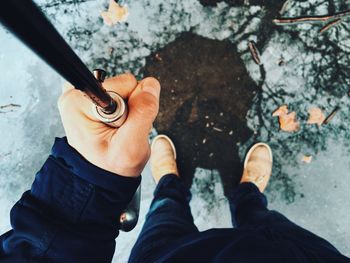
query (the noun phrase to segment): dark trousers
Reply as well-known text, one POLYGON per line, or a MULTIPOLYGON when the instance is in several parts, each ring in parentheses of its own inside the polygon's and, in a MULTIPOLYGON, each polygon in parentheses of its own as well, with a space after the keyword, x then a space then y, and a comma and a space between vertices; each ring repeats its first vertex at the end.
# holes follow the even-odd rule
MULTIPOLYGON (((198 232, 197 228, 194 224, 189 205, 189 201, 191 196, 189 190, 185 188, 178 177, 170 174, 163 177, 159 182, 154 192, 154 198, 152 202, 142 230, 132 250, 130 258, 130 262, 142 262, 142 259, 151 258, 157 259, 157 254, 162 253, 162 249, 172 242, 184 237, 198 232)), ((237 188, 229 200, 233 226, 239 228, 258 228, 265 227, 269 232, 268 234, 278 239, 286 239, 292 242, 297 242, 302 241, 310 245, 316 245, 317 249, 325 248, 337 251, 332 245, 325 240, 298 226, 276 211, 271 211, 267 209, 267 200, 264 194, 263 195, 253 183, 242 183, 237 188)))

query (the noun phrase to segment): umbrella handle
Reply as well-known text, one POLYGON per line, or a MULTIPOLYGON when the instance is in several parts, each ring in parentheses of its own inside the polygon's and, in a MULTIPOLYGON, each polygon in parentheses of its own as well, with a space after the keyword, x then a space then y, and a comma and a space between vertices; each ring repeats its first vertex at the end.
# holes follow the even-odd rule
MULTIPOLYGON (((112 127, 118 128, 119 127, 124 123, 127 117, 128 113, 128 109, 127 104, 123 98, 117 93, 113 91, 107 91, 107 94, 113 99, 116 104, 116 110, 112 113, 107 113, 100 107, 96 105, 92 105, 92 111, 95 117, 99 120, 103 122, 112 127)), ((107 74, 105 70, 99 69, 94 69, 93 73, 96 79, 102 84, 107 74)))
MULTIPOLYGON (((97 118, 108 125, 114 127, 120 127, 124 122, 127 117, 128 110, 127 105, 123 98, 118 94, 112 91, 107 91, 108 93, 113 99, 117 104, 117 111, 112 114, 107 114, 103 112, 102 108, 95 105, 93 105, 92 111, 97 118)), ((120 229, 125 232, 131 231, 136 225, 138 221, 140 205, 141 189, 141 184, 137 189, 132 199, 123 212, 120 216, 120 229)), ((103 82, 106 76, 106 72, 101 69, 95 69, 93 72, 97 80, 101 83, 103 82)))
POLYGON ((136 225, 138 221, 139 215, 140 206, 141 198, 141 185, 139 185, 131 201, 123 212, 120 217, 120 229, 125 232, 128 232, 135 228, 136 225))

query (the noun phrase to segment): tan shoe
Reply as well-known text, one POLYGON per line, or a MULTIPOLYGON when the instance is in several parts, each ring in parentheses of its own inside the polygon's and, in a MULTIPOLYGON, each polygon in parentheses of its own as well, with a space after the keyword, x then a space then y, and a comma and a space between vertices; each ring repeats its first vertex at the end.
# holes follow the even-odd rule
POLYGON ((271 148, 267 144, 263 143, 257 143, 249 150, 245 158, 243 175, 240 183, 246 182, 250 182, 255 184, 259 188, 260 192, 264 191, 267 185, 271 175, 272 171, 272 164, 273 160, 271 148))
POLYGON ((151 168, 154 179, 157 184, 162 177, 163 176, 169 174, 174 174, 178 176, 179 175, 176 163, 176 151, 175 147, 173 143, 169 137, 165 135, 157 135, 153 140, 151 147, 151 168))

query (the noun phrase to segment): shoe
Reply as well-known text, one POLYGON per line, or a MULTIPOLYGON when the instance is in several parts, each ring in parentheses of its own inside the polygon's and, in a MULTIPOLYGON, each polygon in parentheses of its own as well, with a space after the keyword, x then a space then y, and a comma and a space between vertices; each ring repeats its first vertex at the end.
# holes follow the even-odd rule
POLYGON ((241 179, 241 183, 246 182, 250 182, 255 184, 259 188, 260 192, 264 192, 265 189, 271 176, 273 159, 272 152, 271 148, 265 143, 257 143, 249 150, 245 158, 243 175, 241 179))
POLYGON ((151 147, 151 158, 150 158, 152 174, 157 184, 164 175, 171 174, 179 175, 176 162, 176 151, 175 147, 173 143, 169 137, 165 135, 157 135, 153 140, 151 147))

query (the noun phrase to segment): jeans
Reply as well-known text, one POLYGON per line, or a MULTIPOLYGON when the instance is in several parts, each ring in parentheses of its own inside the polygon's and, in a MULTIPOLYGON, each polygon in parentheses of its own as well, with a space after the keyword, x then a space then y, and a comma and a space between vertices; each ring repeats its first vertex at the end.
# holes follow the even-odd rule
MULTIPOLYGON (((195 233, 199 232, 197 228, 194 224, 189 205, 189 201, 191 196, 189 190, 183 186, 180 179, 175 175, 170 174, 162 177, 157 186, 154 192, 154 198, 152 202, 144 225, 136 243, 133 248, 130 257, 130 262, 142 262, 146 259, 153 262, 164 249, 179 239, 195 233)), ((310 249, 314 249, 313 244, 317 250, 323 248, 332 250, 337 253, 339 252, 329 243, 325 240, 298 226, 276 211, 270 211, 267 207, 267 200, 264 194, 263 195, 253 183, 241 183, 235 190, 232 196, 229 200, 233 226, 240 229, 250 229, 265 228, 267 235, 271 236, 275 239, 287 240, 292 243, 302 241, 310 245, 310 249)))

